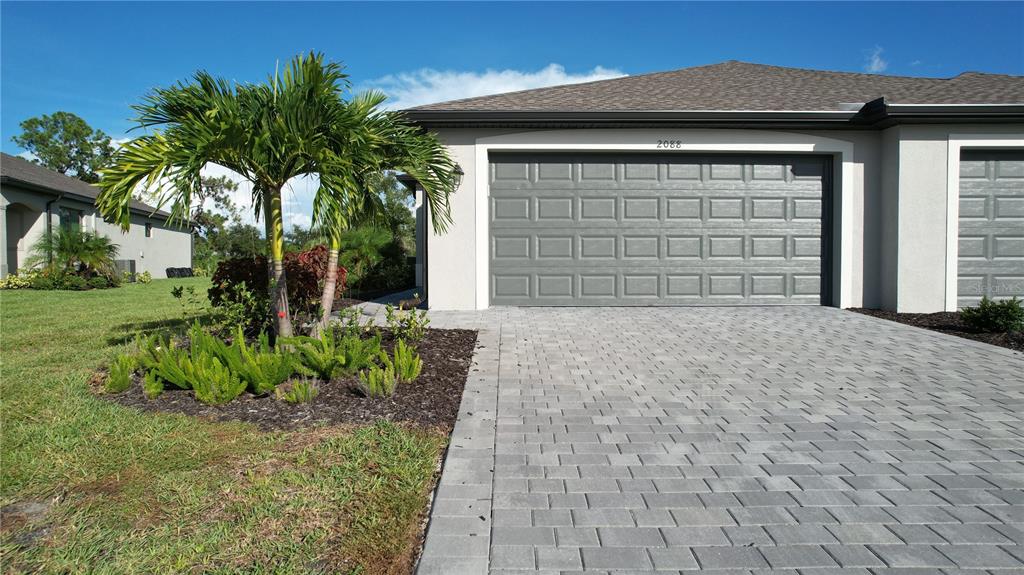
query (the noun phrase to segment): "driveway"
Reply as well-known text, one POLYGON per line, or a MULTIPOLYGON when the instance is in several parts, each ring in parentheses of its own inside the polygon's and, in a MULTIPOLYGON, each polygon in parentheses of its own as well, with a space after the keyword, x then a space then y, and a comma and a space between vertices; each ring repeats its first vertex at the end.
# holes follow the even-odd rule
POLYGON ((476 327, 482 333, 435 501, 419 573, 587 572, 657 573, 696 570, 813 570, 827 568, 879 573, 898 568, 1004 570, 1024 567, 1024 354, 821 306, 754 308, 502 308, 480 312, 432 312, 432 327, 476 327))

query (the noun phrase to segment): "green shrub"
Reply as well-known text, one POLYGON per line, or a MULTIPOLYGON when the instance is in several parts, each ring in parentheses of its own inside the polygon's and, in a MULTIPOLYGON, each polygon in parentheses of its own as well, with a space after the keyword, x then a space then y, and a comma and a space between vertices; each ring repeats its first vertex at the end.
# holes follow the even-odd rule
POLYGON ((319 393, 319 387, 315 381, 309 380, 304 378, 278 386, 275 390, 275 396, 280 400, 293 404, 308 403, 312 401, 319 393))
POLYGON ((197 400, 210 405, 221 405, 229 402, 237 397, 245 390, 246 384, 217 358, 210 354, 200 353, 191 358, 187 358, 183 366, 191 383, 197 400))
POLYGON ((109 375, 104 387, 105 391, 109 393, 120 393, 128 389, 131 385, 134 372, 137 367, 137 362, 135 356, 124 354, 117 357, 111 365, 109 375))
POLYGON ((80 291, 88 289, 89 285, 86 279, 77 275, 66 274, 60 277, 56 285, 56 289, 80 291))
POLYGON ((151 371, 146 373, 143 380, 143 390, 148 399, 155 399, 161 395, 164 391, 164 382, 151 371))
POLYGON ((186 372, 184 365, 189 359, 189 351, 176 347, 170 338, 164 338, 154 335, 139 342, 138 346, 140 350, 139 362, 147 373, 147 377, 151 376, 159 379, 164 383, 172 385, 181 389, 191 389, 192 385, 186 372))
POLYGON ((248 334, 262 333, 270 326, 270 304, 266 294, 250 290, 244 281, 227 287, 223 290, 216 292, 217 299, 212 301, 213 322, 218 330, 228 333, 233 333, 239 326, 248 334))
POLYGON ((365 397, 382 397, 391 396, 394 392, 397 382, 393 366, 389 363, 383 367, 373 365, 367 370, 360 372, 359 376, 360 382, 358 389, 365 397))
POLYGON ((246 343, 243 330, 237 327, 235 338, 231 346, 226 346, 220 354, 222 361, 247 384, 248 390, 257 395, 261 395, 273 392, 275 388, 294 374, 299 360, 294 354, 270 347, 268 335, 263 332, 255 345, 250 346, 246 343))
POLYGON ((995 301, 984 296, 978 306, 965 308, 960 313, 960 317, 967 325, 976 330, 990 332, 1011 332, 1024 330, 1024 308, 1021 301, 1015 297, 1005 300, 995 301))
POLYGON ((113 287, 109 279, 103 276, 96 276, 87 280, 88 287, 92 289, 105 289, 113 287))
POLYGON ((421 341, 426 334, 426 330, 429 324, 429 318, 425 310, 416 310, 402 311, 389 304, 385 308, 386 323, 388 327, 392 332, 395 338, 415 342, 421 341))
POLYGON ((30 280, 31 284, 31 289, 40 290, 51 290, 58 289, 57 280, 52 274, 40 274, 30 280))
POLYGON ((362 339, 357 336, 344 335, 338 346, 343 360, 341 368, 344 372, 351 375, 370 366, 381 353, 381 339, 379 334, 367 339, 362 339))
POLYGON ((149 271, 145 271, 140 274, 137 274, 136 279, 137 282, 143 284, 148 284, 152 282, 152 275, 149 271))
POLYGON ((281 339, 282 345, 292 346, 300 359, 301 365, 312 374, 323 380, 329 380, 344 367, 345 357, 338 345, 339 340, 332 330, 326 330, 317 338, 303 336, 281 339))
POLYGON ((399 382, 406 383, 410 383, 418 377, 422 369, 422 361, 420 357, 412 347, 405 344, 404 340, 399 339, 396 342, 393 352, 393 362, 395 374, 399 382))

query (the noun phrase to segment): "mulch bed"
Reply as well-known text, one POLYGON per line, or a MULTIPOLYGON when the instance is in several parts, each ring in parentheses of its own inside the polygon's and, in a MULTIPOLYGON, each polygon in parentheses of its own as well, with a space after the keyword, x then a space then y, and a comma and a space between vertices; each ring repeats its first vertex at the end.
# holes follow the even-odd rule
MULTIPOLYGON (((246 393, 224 406, 212 406, 197 402, 192 391, 169 388, 158 398, 151 400, 144 395, 139 380, 123 393, 101 395, 108 400, 145 411, 180 413, 223 421, 241 421, 253 423, 263 430, 286 430, 317 424, 363 424, 383 419, 448 430, 454 425, 471 361, 477 334, 471 330, 450 330, 428 329, 424 338, 416 347, 423 361, 422 373, 412 384, 400 384, 391 398, 366 398, 353 391, 358 378, 337 378, 329 382, 320 382, 320 393, 312 402, 305 404, 290 404, 270 396, 256 397, 246 393)), ((385 332, 382 346, 390 351, 394 341, 385 332)))
POLYGON ((860 308, 850 308, 851 311, 879 318, 982 342, 1017 351, 1024 352, 1024 332, 1007 333, 995 332, 979 332, 969 327, 962 321, 958 312, 941 312, 925 314, 907 313, 899 313, 891 311, 860 308))

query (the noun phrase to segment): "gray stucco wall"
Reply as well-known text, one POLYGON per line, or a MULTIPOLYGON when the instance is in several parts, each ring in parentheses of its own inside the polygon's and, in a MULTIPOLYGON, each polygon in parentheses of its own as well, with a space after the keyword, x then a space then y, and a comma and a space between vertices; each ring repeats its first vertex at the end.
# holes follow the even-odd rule
MULTIPOLYGON (((83 212, 82 229, 95 232, 108 237, 120 247, 117 259, 135 260, 137 273, 149 271, 154 278, 165 278, 167 267, 191 267, 191 236, 188 231, 169 226, 162 218, 133 213, 129 230, 126 234, 117 226, 105 223, 93 204, 79 199, 66 197, 56 201, 51 207, 51 219, 53 228, 59 225, 59 207, 65 207, 83 212), (152 224, 152 237, 145 237, 145 223, 152 224)), ((11 185, 4 185, 0 190, 0 224, 3 228, 0 238, 0 277, 17 270, 10 263, 12 249, 23 258, 31 247, 46 231, 46 203, 56 197, 11 185), (9 236, 20 236, 16 231, 8 230, 8 210, 22 214, 29 214, 32 222, 15 246, 9 246, 9 236)))

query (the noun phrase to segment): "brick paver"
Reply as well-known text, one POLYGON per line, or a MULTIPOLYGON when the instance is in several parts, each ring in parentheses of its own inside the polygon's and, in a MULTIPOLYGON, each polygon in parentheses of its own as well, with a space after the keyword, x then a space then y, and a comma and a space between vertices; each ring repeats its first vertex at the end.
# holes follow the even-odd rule
POLYGON ((500 308, 479 312, 431 312, 432 326, 479 328, 479 342, 433 508, 419 573, 658 573, 715 570, 719 573, 787 572, 796 574, 1007 573, 1024 569, 1024 355, 829 307, 745 308, 500 308))

